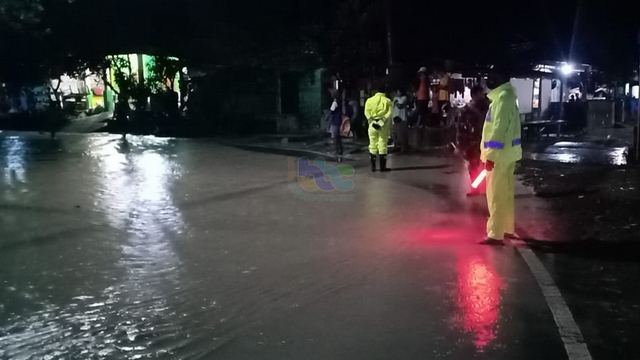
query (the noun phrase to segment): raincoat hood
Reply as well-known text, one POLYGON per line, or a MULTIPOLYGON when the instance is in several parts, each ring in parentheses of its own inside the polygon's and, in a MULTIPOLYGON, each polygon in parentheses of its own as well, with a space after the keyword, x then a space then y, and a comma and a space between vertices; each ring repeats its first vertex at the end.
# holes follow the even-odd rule
POLYGON ((496 100, 500 95, 504 93, 508 93, 514 97, 518 97, 516 95, 515 89, 511 83, 507 82, 499 86, 488 93, 487 96, 492 102, 496 100))

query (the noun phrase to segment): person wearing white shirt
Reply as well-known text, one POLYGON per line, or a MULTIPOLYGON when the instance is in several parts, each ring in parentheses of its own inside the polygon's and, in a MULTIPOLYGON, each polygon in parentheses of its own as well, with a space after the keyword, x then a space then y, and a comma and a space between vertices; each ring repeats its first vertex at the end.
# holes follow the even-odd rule
POLYGON ((393 118, 400 118, 403 122, 407 122, 408 118, 408 111, 409 101, 405 91, 401 90, 398 90, 397 94, 393 101, 394 106, 393 111, 393 118))
POLYGON ((341 137, 342 115, 343 117, 342 107, 340 103, 340 99, 337 90, 332 90, 331 92, 333 100, 330 110, 331 114, 330 129, 331 136, 334 141, 338 161, 342 161, 342 156, 344 150, 341 137))

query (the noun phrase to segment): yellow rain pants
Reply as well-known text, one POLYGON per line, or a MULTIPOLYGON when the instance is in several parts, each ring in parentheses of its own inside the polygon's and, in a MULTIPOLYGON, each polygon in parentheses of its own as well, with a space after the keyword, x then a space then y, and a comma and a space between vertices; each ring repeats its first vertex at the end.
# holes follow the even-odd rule
POLYGON ((515 162, 509 163, 496 163, 493 171, 487 172, 487 199, 490 216, 487 225, 487 234, 490 239, 503 240, 505 233, 511 234, 515 234, 514 180, 515 162))
POLYGON ((371 125, 369 125, 368 133, 370 141, 369 149, 371 154, 378 155, 386 155, 388 152, 388 141, 390 134, 390 126, 386 126, 386 125, 379 130, 377 130, 371 125))

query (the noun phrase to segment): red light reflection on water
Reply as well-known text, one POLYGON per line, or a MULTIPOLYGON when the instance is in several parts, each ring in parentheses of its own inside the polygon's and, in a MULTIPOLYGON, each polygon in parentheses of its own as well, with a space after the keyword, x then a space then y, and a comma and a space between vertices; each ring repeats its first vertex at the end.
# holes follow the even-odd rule
POLYGON ((408 226, 399 226, 393 239, 404 239, 410 247, 411 251, 438 250, 446 254, 450 252, 456 254, 457 288, 454 294, 457 308, 453 321, 473 337, 473 342, 478 351, 482 351, 493 341, 497 338, 497 325, 500 307, 500 296, 504 286, 501 278, 496 271, 489 254, 491 249, 477 245, 476 241, 485 235, 484 219, 467 216, 453 216, 434 214, 435 222, 439 222, 446 226, 435 227, 408 226), (458 226, 447 226, 458 223, 458 226))
POLYGON ((475 244, 475 239, 480 238, 482 233, 471 230, 473 229, 455 228, 431 228, 427 229, 407 229, 401 232, 401 238, 409 240, 412 244, 421 245, 445 245, 449 246, 454 245, 468 245, 475 244))
POLYGON ((457 303, 462 313, 462 325, 464 329, 474 335, 474 343, 479 350, 483 350, 490 342, 496 338, 496 324, 498 319, 500 298, 501 280, 492 265, 477 255, 460 254, 457 261, 458 281, 458 294, 457 303))

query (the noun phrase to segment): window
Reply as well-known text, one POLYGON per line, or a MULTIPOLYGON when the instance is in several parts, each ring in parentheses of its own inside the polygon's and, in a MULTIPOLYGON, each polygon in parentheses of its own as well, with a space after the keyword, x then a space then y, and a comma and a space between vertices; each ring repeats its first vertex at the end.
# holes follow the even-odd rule
POLYGON ((533 109, 539 109, 540 107, 540 98, 541 80, 537 78, 534 82, 533 95, 533 101, 532 105, 533 109))

